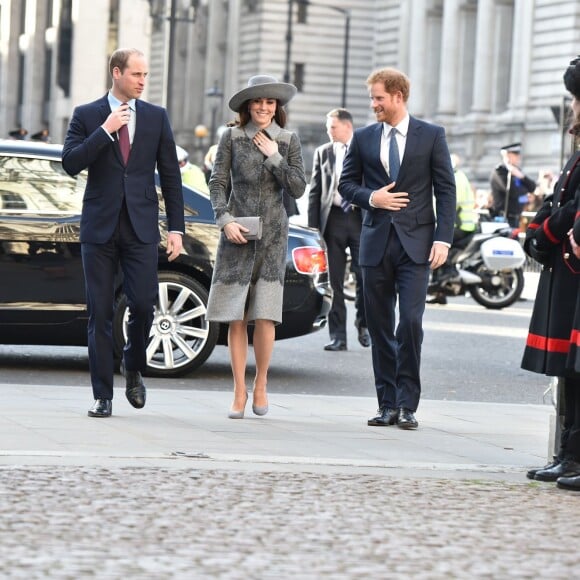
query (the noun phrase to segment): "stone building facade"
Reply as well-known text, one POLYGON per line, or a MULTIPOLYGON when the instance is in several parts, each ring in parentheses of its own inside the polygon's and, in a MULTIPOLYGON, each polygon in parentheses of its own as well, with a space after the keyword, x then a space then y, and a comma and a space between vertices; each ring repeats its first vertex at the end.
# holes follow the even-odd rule
POLYGON ((324 121, 327 110, 344 104, 353 113, 357 126, 372 122, 365 80, 371 69, 391 65, 406 72, 412 80, 410 113, 446 126, 450 148, 463 158, 465 168, 476 183, 484 187, 492 168, 499 160, 499 147, 518 140, 524 145, 524 167, 531 176, 542 168, 558 169, 568 142, 558 122, 566 103, 561 74, 569 59, 580 52, 580 2, 574 0, 238 0, 0 0, 0 136, 21 125, 31 134, 48 126, 53 141, 61 143, 74 105, 102 96, 110 85, 107 68, 108 57, 117 46, 137 46, 145 52, 152 68, 145 98, 168 107, 177 139, 198 161, 214 138, 216 128, 234 118, 227 107, 228 96, 243 87, 252 74, 267 73, 299 85, 299 93, 289 106, 289 125, 301 135, 306 165, 310 165, 314 148, 326 139, 324 121))

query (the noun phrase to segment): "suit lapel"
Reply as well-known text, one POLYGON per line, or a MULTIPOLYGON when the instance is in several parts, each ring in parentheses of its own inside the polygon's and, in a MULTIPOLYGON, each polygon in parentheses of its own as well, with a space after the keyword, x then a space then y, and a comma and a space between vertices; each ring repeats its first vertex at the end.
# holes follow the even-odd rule
POLYGON ((421 128, 414 118, 410 117, 407 137, 406 141, 405 150, 399 172, 398 180, 401 181, 401 175, 404 175, 406 168, 412 166, 413 160, 413 152, 418 150, 420 143, 420 138, 421 128))
POLYGON ((327 150, 328 158, 328 166, 330 170, 330 175, 327 176, 328 180, 327 182, 329 194, 333 194, 335 187, 336 174, 335 169, 336 163, 336 159, 334 151, 334 147, 331 143, 327 150))
POLYGON ((369 153, 372 159, 377 159, 380 167, 380 171, 384 177, 385 182, 390 181, 390 179, 382 162, 381 157, 381 149, 383 129, 383 123, 377 123, 373 126, 371 126, 370 142, 369 153))

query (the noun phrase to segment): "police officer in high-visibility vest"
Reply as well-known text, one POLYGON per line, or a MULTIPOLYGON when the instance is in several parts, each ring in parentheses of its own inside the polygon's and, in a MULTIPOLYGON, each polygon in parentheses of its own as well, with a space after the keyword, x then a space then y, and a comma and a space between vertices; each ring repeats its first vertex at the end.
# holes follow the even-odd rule
MULTIPOLYGON (((447 260, 441 268, 433 273, 433 278, 440 282, 458 276, 457 270, 453 264, 453 259, 459 249, 465 247, 462 241, 476 231, 478 224, 478 214, 475 208, 476 204, 474 191, 467 176, 463 171, 459 169, 460 160, 459 156, 455 154, 451 154, 451 161, 454 172, 456 187, 456 217, 452 247, 449 252, 447 260)), ((432 304, 446 304, 447 300, 444 292, 438 292, 432 296, 427 298, 427 303, 432 304)))
POLYGON ((478 214, 475 208, 476 203, 474 191, 467 176, 463 171, 459 169, 460 159, 456 154, 451 154, 451 160, 454 172, 456 184, 456 202, 457 210, 453 241, 453 247, 460 240, 471 234, 476 230, 478 223, 478 214))

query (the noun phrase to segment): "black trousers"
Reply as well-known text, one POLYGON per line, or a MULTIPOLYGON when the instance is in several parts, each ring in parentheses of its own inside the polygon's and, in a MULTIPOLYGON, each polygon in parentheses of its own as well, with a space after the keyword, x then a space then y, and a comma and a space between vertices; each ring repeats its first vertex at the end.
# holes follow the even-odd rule
POLYGON ((329 263, 329 275, 331 287, 333 291, 333 301, 328 317, 329 334, 332 339, 340 340, 346 342, 347 338, 346 328, 347 314, 344 293, 344 283, 346 263, 346 249, 350 249, 351 259, 351 268, 356 277, 356 288, 355 305, 356 315, 355 326, 367 327, 364 304, 362 275, 358 264, 362 218, 359 208, 345 213, 339 206, 332 206, 323 235, 326 243, 329 263))
POLYGON ((561 444, 558 456, 561 459, 568 458, 580 463, 580 377, 566 377, 564 380, 564 403, 565 407, 564 424, 561 436, 561 444))
POLYGON ((158 244, 145 244, 139 240, 133 229, 124 203, 118 224, 111 239, 104 244, 82 243, 81 247, 86 289, 88 316, 88 345, 91 382, 95 399, 113 399, 114 355, 113 324, 115 294, 115 282, 121 269, 123 276, 123 288, 129 307, 128 335, 123 355, 125 368, 132 371, 143 371, 146 367, 146 348, 154 316, 154 309, 158 293, 157 265, 158 261, 158 244))

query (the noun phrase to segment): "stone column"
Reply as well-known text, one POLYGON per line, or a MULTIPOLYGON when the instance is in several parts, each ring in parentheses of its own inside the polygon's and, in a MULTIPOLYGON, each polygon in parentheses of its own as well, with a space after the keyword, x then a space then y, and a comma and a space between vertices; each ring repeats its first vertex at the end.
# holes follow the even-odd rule
POLYGON ((517 49, 511 51, 512 60, 511 64, 509 108, 522 112, 528 103, 528 98, 530 83, 530 70, 532 54, 532 42, 534 15, 534 11, 530 9, 529 4, 526 0, 515 0, 514 13, 514 20, 513 41, 512 46, 517 49))
POLYGON ((460 71, 459 66, 460 61, 459 56, 461 51, 459 34, 460 28, 459 0, 446 0, 444 6, 442 30, 441 66, 439 82, 438 113, 444 115, 454 115, 457 111, 458 81, 460 71))
POLYGON ((411 81, 411 85, 410 108, 416 116, 421 116, 424 114, 425 104, 425 95, 423 79, 425 74, 425 57, 427 45, 427 28, 426 24, 427 4, 426 0, 411 0, 411 5, 410 26, 408 34, 412 40, 409 44, 409 68, 408 75, 411 81))
POLYGON ((493 27, 494 9, 494 0, 482 0, 478 1, 477 15, 475 69, 475 74, 474 79, 472 112, 477 113, 487 113, 491 111, 492 82, 492 63, 494 62, 493 55, 495 50, 494 43, 493 27))

